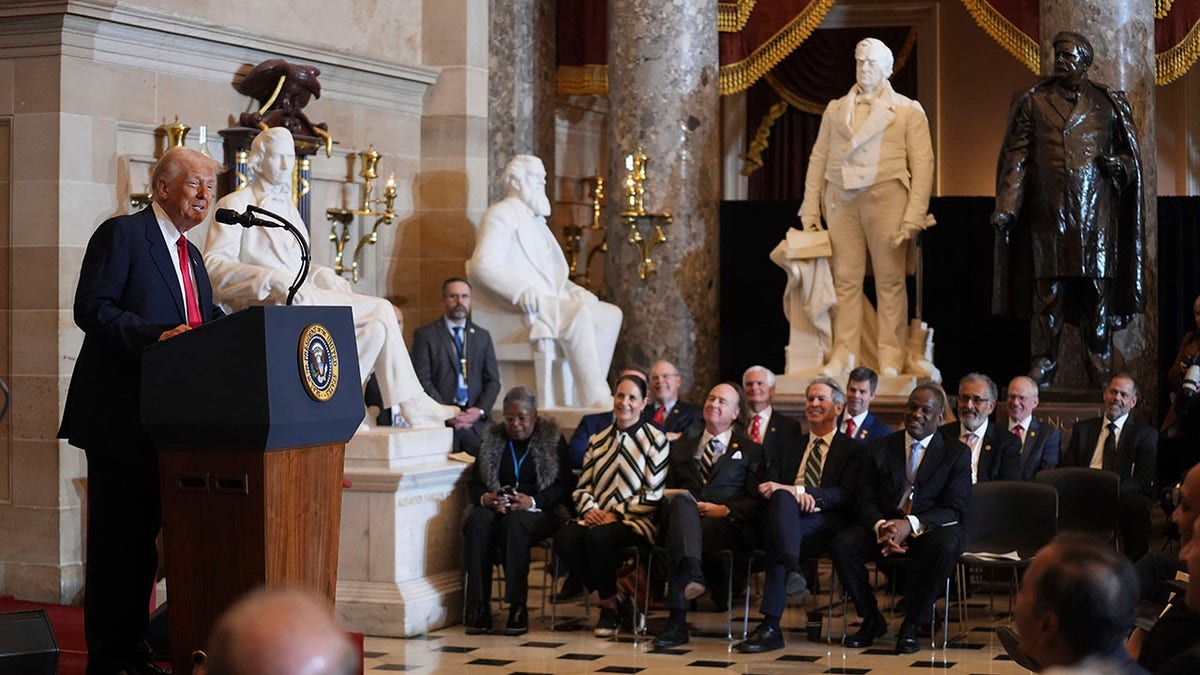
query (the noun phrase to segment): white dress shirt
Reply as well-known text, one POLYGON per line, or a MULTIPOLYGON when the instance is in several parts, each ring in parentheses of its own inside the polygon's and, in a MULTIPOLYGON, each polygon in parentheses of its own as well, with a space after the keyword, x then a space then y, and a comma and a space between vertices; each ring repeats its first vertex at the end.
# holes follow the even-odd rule
POLYGON ((1021 420, 1009 420, 1008 430, 1016 435, 1015 427, 1019 426, 1022 428, 1022 432, 1018 436, 1021 442, 1022 451, 1029 432, 1032 419, 1032 415, 1030 415, 1021 420))
MULTIPOLYGON (((164 239, 180 291, 180 297, 183 298, 186 307, 186 295, 184 288, 182 272, 179 261, 177 242, 183 235, 169 219, 164 209, 158 203, 151 203, 161 233, 164 239)), ((196 293, 197 302, 199 303, 198 287, 192 265, 189 261, 189 273, 192 283, 192 287, 196 293)))
POLYGON ((971 452, 971 480, 974 485, 977 481, 978 465, 981 454, 982 444, 982 439, 988 427, 989 421, 985 417, 983 422, 977 430, 973 431, 969 431, 960 421, 960 434, 959 438, 967 445, 971 452), (975 437, 973 442, 969 441, 963 437, 969 434, 974 434, 975 437))
POLYGON ((1119 444, 1121 434, 1124 425, 1128 417, 1128 412, 1115 420, 1110 420, 1106 417, 1102 417, 1101 422, 1101 428, 1091 461, 1089 467, 1095 469, 1103 469, 1103 448, 1109 432, 1108 429, 1110 422, 1116 425, 1116 433, 1115 444, 1119 444))

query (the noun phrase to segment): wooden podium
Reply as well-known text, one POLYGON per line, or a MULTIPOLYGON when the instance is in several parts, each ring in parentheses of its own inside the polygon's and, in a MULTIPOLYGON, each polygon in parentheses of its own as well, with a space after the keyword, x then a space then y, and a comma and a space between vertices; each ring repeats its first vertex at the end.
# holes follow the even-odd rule
POLYGON ((210 629, 221 612, 247 592, 261 585, 304 587, 326 597, 333 608, 336 585, 344 448, 364 416, 353 321, 349 307, 252 307, 148 348, 143 356, 142 419, 159 452, 165 558, 169 593, 169 633, 174 673, 191 672, 194 652, 202 649, 210 629))

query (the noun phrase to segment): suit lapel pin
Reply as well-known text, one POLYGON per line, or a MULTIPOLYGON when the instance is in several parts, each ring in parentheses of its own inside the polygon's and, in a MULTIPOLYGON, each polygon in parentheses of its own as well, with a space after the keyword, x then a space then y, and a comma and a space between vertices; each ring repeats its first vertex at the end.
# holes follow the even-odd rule
POLYGON ((731 444, 731 446, 733 449, 737 449, 739 446, 739 444, 735 442, 731 444))
POLYGON ((985 445, 984 448, 985 451, 990 451, 992 450, 992 446, 989 444, 990 445, 985 445))

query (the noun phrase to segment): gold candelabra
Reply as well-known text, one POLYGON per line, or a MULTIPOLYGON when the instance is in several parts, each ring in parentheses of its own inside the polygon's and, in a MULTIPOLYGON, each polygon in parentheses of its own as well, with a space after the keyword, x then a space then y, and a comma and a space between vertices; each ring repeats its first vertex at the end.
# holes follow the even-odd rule
POLYGON ((336 250, 333 268, 339 275, 349 272, 353 282, 358 282, 360 256, 365 246, 377 243, 379 226, 384 224, 391 225, 395 220, 394 203, 397 195, 395 175, 389 175, 383 198, 372 199, 371 195, 377 175, 377 167, 380 156, 371 145, 368 151, 357 153, 363 165, 358 175, 363 179, 360 202, 358 209, 330 208, 326 210, 326 219, 331 222, 330 240, 334 242, 336 250), (358 216, 376 219, 369 233, 360 237, 354 249, 352 260, 348 267, 344 261, 345 246, 351 239, 351 225, 358 216), (383 205, 384 211, 374 210, 383 205))
POLYGON ((592 220, 590 225, 568 225, 563 228, 564 243, 563 249, 569 265, 569 275, 572 280, 590 290, 596 291, 590 280, 590 271, 595 255, 604 253, 608 250, 603 231, 606 229, 603 224, 604 178, 597 176, 593 176, 581 180, 586 187, 586 193, 592 203, 592 220), (582 253, 583 235, 585 229, 602 232, 598 235, 599 243, 591 247, 583 261, 582 270, 579 264, 582 253))
POLYGON ((625 190, 625 210, 620 214, 622 221, 631 229, 627 241, 638 249, 640 257, 638 268, 639 279, 646 280, 656 267, 652 257, 654 247, 667 241, 663 227, 672 222, 672 217, 668 212, 648 213, 644 206, 644 184, 647 179, 649 159, 639 146, 635 153, 625 156, 626 177, 623 182, 625 190), (647 237, 642 234, 642 226, 653 227, 653 234, 647 237))
MULTIPOLYGON (((189 126, 180 122, 178 115, 174 115, 174 123, 164 123, 155 129, 156 134, 160 133, 164 135, 166 140, 166 149, 185 146, 187 135, 191 129, 189 126)), ((130 193, 128 198, 131 211, 138 211, 148 206, 153 201, 153 188, 151 187, 148 191, 140 193, 130 193)), ((205 126, 201 126, 202 132, 205 126)))

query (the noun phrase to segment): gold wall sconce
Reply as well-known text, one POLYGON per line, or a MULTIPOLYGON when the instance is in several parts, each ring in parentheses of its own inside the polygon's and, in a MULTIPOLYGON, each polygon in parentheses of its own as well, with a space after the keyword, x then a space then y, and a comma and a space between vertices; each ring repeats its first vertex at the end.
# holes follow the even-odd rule
POLYGON ((625 160, 626 176, 623 182, 625 191, 624 202, 625 209, 620 215, 621 221, 631 229, 627 241, 638 249, 640 257, 638 268, 639 279, 646 280, 655 270, 655 264, 652 258, 653 247, 668 241, 663 227, 672 222, 672 216, 668 212, 650 213, 644 209, 644 183, 647 178, 648 159, 639 146, 635 153, 626 156, 625 160), (643 230, 653 227, 653 234, 643 235, 643 230))
POLYGON ((333 266, 334 271, 340 275, 350 272, 352 283, 360 279, 359 269, 360 257, 365 246, 377 243, 379 225, 392 225, 395 220, 394 203, 397 196, 395 174, 389 176, 382 199, 371 197, 377 174, 377 167, 380 156, 371 145, 368 151, 358 153, 362 166, 358 175, 363 178, 360 203, 357 209, 330 208, 326 210, 326 218, 331 224, 329 239, 335 244, 336 253, 333 266), (354 249, 351 261, 348 266, 344 260, 345 247, 351 238, 351 224, 359 216, 376 219, 369 233, 360 237, 354 249), (382 211, 375 210, 380 206, 384 207, 382 211))

